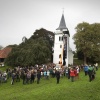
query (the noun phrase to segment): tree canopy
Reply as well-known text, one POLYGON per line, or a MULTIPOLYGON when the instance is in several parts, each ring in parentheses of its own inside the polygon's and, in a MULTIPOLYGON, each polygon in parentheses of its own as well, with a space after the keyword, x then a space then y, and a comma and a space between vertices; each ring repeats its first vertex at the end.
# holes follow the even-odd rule
POLYGON ((0 51, 3 47, 2 44, 1 46, 0 44, 0 51))
POLYGON ((100 23, 88 24, 90 23, 82 22, 84 23, 79 23, 76 28, 76 32, 73 38, 74 40, 74 44, 76 45, 76 49, 78 53, 79 52, 83 53, 84 59, 84 63, 87 63, 87 58, 91 59, 90 58, 94 59, 95 63, 96 62, 100 60, 100 54, 99 56, 100 52, 100 23))
POLYGON ((47 63, 47 62, 51 61, 52 50, 53 42, 54 34, 51 32, 44 29, 39 29, 41 30, 36 30, 32 36, 28 39, 17 46, 14 46, 11 53, 9 55, 5 61, 6 64, 13 66, 19 66, 17 65, 25 66, 39 64, 47 63))

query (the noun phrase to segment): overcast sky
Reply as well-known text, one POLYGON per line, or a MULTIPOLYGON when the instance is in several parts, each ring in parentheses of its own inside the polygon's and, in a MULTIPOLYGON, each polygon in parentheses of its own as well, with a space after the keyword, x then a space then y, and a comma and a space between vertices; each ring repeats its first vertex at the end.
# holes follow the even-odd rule
POLYGON ((0 0, 0 45, 2 45, 4 47, 11 44, 18 44, 22 42, 22 37, 25 36, 28 38, 32 35, 36 29, 44 28, 50 31, 55 32, 59 25, 61 19, 62 13, 62 8, 64 8, 64 15, 66 23, 66 25, 70 32, 70 48, 71 46, 72 50, 75 50, 75 46, 74 46, 72 38, 75 33, 75 27, 76 27, 78 23, 87 22, 91 24, 92 23, 96 23, 96 22, 100 23, 100 0, 0 0))

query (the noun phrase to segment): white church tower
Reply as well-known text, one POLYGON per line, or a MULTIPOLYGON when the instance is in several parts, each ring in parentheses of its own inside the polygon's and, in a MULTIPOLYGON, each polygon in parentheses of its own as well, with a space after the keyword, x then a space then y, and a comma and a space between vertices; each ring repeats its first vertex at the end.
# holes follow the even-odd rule
POLYGON ((67 29, 64 17, 64 14, 62 14, 61 20, 58 28, 56 29, 54 43, 54 48, 53 59, 53 63, 58 64, 65 66, 69 67, 68 66, 68 64, 71 64, 72 66, 73 62, 73 55, 72 51, 69 46, 69 38, 70 36, 68 28, 67 29))

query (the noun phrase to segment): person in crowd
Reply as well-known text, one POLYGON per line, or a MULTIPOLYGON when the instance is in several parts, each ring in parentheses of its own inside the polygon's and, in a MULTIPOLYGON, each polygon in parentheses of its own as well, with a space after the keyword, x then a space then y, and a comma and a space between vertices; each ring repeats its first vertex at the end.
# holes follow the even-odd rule
POLYGON ((49 79, 50 73, 49 69, 48 71, 47 69, 47 79, 49 79))
POLYGON ((44 78, 47 79, 47 71, 45 70, 43 74, 44 74, 44 78))
POLYGON ((73 67, 75 76, 74 79, 75 81, 77 78, 77 71, 76 67, 73 67))
POLYGON ((95 64, 96 72, 98 69, 98 63, 95 64))
POLYGON ((33 83, 35 78, 33 69, 31 72, 31 83, 30 81, 31 85, 33 83))
POLYGON ((41 79, 43 76, 43 69, 41 72, 41 79))
POLYGON ((76 68, 77 72, 77 79, 79 79, 79 74, 80 70, 78 65, 76 68))
POLYGON ((2 81, 2 74, 0 70, 0 84, 2 81))
POLYGON ((38 81, 37 80, 37 68, 35 68, 34 71, 34 79, 35 77, 34 82, 38 81))
POLYGON ((8 69, 7 70, 7 78, 8 80, 11 76, 11 72, 12 72, 10 68, 8 69))
POLYGON ((26 83, 26 74, 24 70, 22 73, 22 75, 23 85, 27 84, 26 83))
POLYGON ((15 73, 13 69, 12 74, 12 78, 11 83, 13 86, 15 78, 15 73))
POLYGON ((75 75, 74 68, 71 68, 70 71, 71 82, 74 82, 75 75))
POLYGON ((68 67, 68 79, 70 79, 70 67, 68 67))
POLYGON ((92 80, 93 68, 90 64, 89 66, 88 71, 89 78, 89 82, 93 81, 92 80))
POLYGON ((57 69, 55 72, 55 75, 57 80, 57 84, 59 84, 60 77, 60 73, 57 69))
POLYGON ((95 78, 95 74, 96 74, 94 67, 93 66, 92 76, 92 80, 96 79, 95 78))
POLYGON ((84 70, 84 64, 81 64, 80 67, 81 70, 84 70))
POLYGON ((29 70, 26 75, 26 82, 28 85, 31 79, 31 72, 29 70))
POLYGON ((61 77, 65 76, 64 75, 64 70, 62 68, 60 72, 61 77))
POLYGON ((55 75, 55 70, 57 69, 53 69, 52 76, 54 79, 55 75))
POLYGON ((65 71, 66 75, 65 75, 68 79, 68 66, 65 71))
POLYGON ((84 67, 85 76, 87 76, 88 72, 88 65, 86 63, 84 67))
POLYGON ((37 70, 37 84, 41 83, 40 82, 41 74, 40 70, 37 70))
POLYGON ((3 82, 7 82, 7 72, 5 70, 2 76, 3 80, 3 82))
POLYGON ((20 75, 19 71, 16 71, 16 82, 20 82, 20 75))

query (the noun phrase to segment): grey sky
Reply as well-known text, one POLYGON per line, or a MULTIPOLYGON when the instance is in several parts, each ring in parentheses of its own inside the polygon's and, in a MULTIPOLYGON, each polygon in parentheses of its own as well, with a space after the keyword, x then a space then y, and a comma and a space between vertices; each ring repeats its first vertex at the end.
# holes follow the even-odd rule
POLYGON ((25 36, 28 38, 31 36, 36 29, 44 28, 50 31, 54 32, 59 25, 62 14, 62 8, 64 8, 64 15, 66 23, 66 25, 68 28, 70 32, 70 48, 71 46, 72 50, 75 50, 75 46, 74 46, 72 38, 75 33, 75 27, 76 27, 78 23, 80 23, 84 21, 90 23, 100 22, 100 0, 0 0, 0 45, 2 45, 4 47, 11 44, 18 44, 22 42, 22 37, 25 36))

